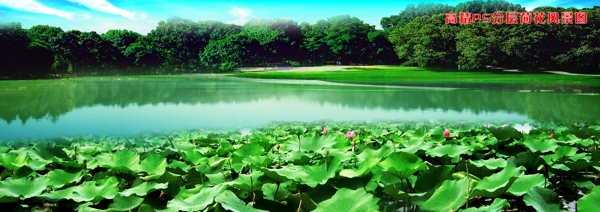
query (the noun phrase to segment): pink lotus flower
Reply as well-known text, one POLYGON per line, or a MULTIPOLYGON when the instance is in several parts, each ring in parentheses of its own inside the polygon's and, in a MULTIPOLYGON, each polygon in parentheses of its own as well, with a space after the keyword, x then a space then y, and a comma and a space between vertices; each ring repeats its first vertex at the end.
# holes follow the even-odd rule
POLYGON ((346 136, 348 138, 355 138, 356 136, 354 131, 351 131, 347 133, 346 136))
POLYGON ((322 134, 325 134, 323 135, 327 134, 328 131, 327 128, 323 127, 322 134))
POLYGON ((553 138, 554 136, 552 132, 550 135, 550 138, 553 138))
POLYGON ((445 128, 444 133, 444 137, 446 138, 450 137, 450 133, 447 128, 446 130, 445 128))

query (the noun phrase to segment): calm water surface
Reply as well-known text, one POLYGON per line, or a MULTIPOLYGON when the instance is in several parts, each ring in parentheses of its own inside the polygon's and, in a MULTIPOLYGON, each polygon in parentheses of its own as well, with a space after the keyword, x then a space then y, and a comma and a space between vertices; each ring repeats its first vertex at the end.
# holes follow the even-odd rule
POLYGON ((600 117, 600 98, 595 90, 564 88, 548 91, 531 91, 520 87, 496 89, 487 87, 480 89, 441 90, 354 86, 271 83, 220 77, 191 77, 99 78, 25 81, 0 81, 0 139, 6 140, 35 137, 53 137, 67 135, 124 136, 145 132, 161 132, 200 128, 219 129, 236 129, 248 127, 261 127, 273 121, 303 121, 307 122, 323 120, 342 121, 361 120, 365 121, 388 120, 427 121, 431 120, 450 121, 500 121, 524 123, 555 120, 597 121, 600 117))

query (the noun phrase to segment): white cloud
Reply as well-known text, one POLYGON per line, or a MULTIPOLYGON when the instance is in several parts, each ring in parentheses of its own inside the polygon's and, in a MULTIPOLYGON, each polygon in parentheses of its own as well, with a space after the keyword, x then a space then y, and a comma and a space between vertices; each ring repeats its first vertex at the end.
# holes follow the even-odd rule
POLYGON ((555 6, 559 4, 560 2, 560 0, 539 0, 535 1, 532 1, 525 4, 521 4, 521 6, 526 7, 524 8, 528 11, 531 11, 536 8, 538 7, 545 6, 555 6))
POLYGON ((135 13, 117 7, 105 0, 69 0, 67 1, 78 3, 86 7, 103 12, 108 13, 119 15, 135 21, 135 13))
POLYGON ((146 13, 143 13, 139 14, 141 20, 144 20, 148 17, 146 13))
POLYGON ((251 9, 241 8, 235 6, 228 12, 231 14, 236 17, 236 19, 232 21, 229 21, 229 23, 237 24, 238 25, 242 25, 244 24, 249 20, 247 19, 252 13, 251 9))
POLYGON ((83 13, 83 19, 85 20, 87 20, 92 17, 91 16, 89 13, 85 13, 84 15, 83 13))
POLYGON ((34 1, 35 0, 0 0, 0 5, 3 5, 11 8, 28 11, 30 12, 46 14, 59 16, 67 19, 74 20, 74 13, 70 13, 65 11, 59 10, 52 8, 46 6, 34 1))

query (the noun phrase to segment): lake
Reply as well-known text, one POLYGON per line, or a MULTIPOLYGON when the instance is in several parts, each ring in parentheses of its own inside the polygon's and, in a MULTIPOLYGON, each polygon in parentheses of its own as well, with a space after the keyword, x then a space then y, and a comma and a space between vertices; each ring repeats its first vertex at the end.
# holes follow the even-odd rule
POLYGON ((290 82, 238 79, 215 75, 198 75, 194 76, 119 77, 21 81, 0 81, 0 140, 7 140, 37 137, 56 137, 68 135, 125 136, 147 132, 165 132, 194 129, 235 129, 260 127, 275 121, 297 121, 308 122, 324 120, 339 121, 359 120, 363 121, 386 120, 411 121, 476 121, 481 123, 503 121, 514 123, 531 123, 545 121, 563 121, 567 120, 596 122, 600 117, 600 97, 596 89, 567 88, 563 87, 552 90, 533 91, 521 86, 483 86, 479 88, 471 86, 467 89, 454 89, 354 86, 300 82, 290 82))

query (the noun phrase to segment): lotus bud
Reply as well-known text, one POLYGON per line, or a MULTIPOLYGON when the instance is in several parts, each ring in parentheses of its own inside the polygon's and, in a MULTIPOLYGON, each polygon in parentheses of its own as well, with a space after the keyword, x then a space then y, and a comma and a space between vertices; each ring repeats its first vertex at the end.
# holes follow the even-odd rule
POLYGON ((280 149, 280 145, 279 142, 276 146, 276 149, 279 150, 280 149))
POLYGON ((445 129, 443 135, 444 133, 444 137, 446 138, 450 137, 450 133, 448 129, 445 129))
POLYGON ((347 133, 346 136, 347 138, 352 139, 350 138, 355 138, 356 136, 356 135, 354 131, 351 131, 347 133))
POLYGON ((324 150, 324 153, 323 151, 324 156, 328 156, 329 151, 328 150, 324 150))
POLYGON ((323 135, 327 134, 328 131, 326 127, 323 127, 322 129, 322 133, 323 135))
POLYGON ((553 133, 551 133, 549 137, 552 138, 554 137, 553 133))

